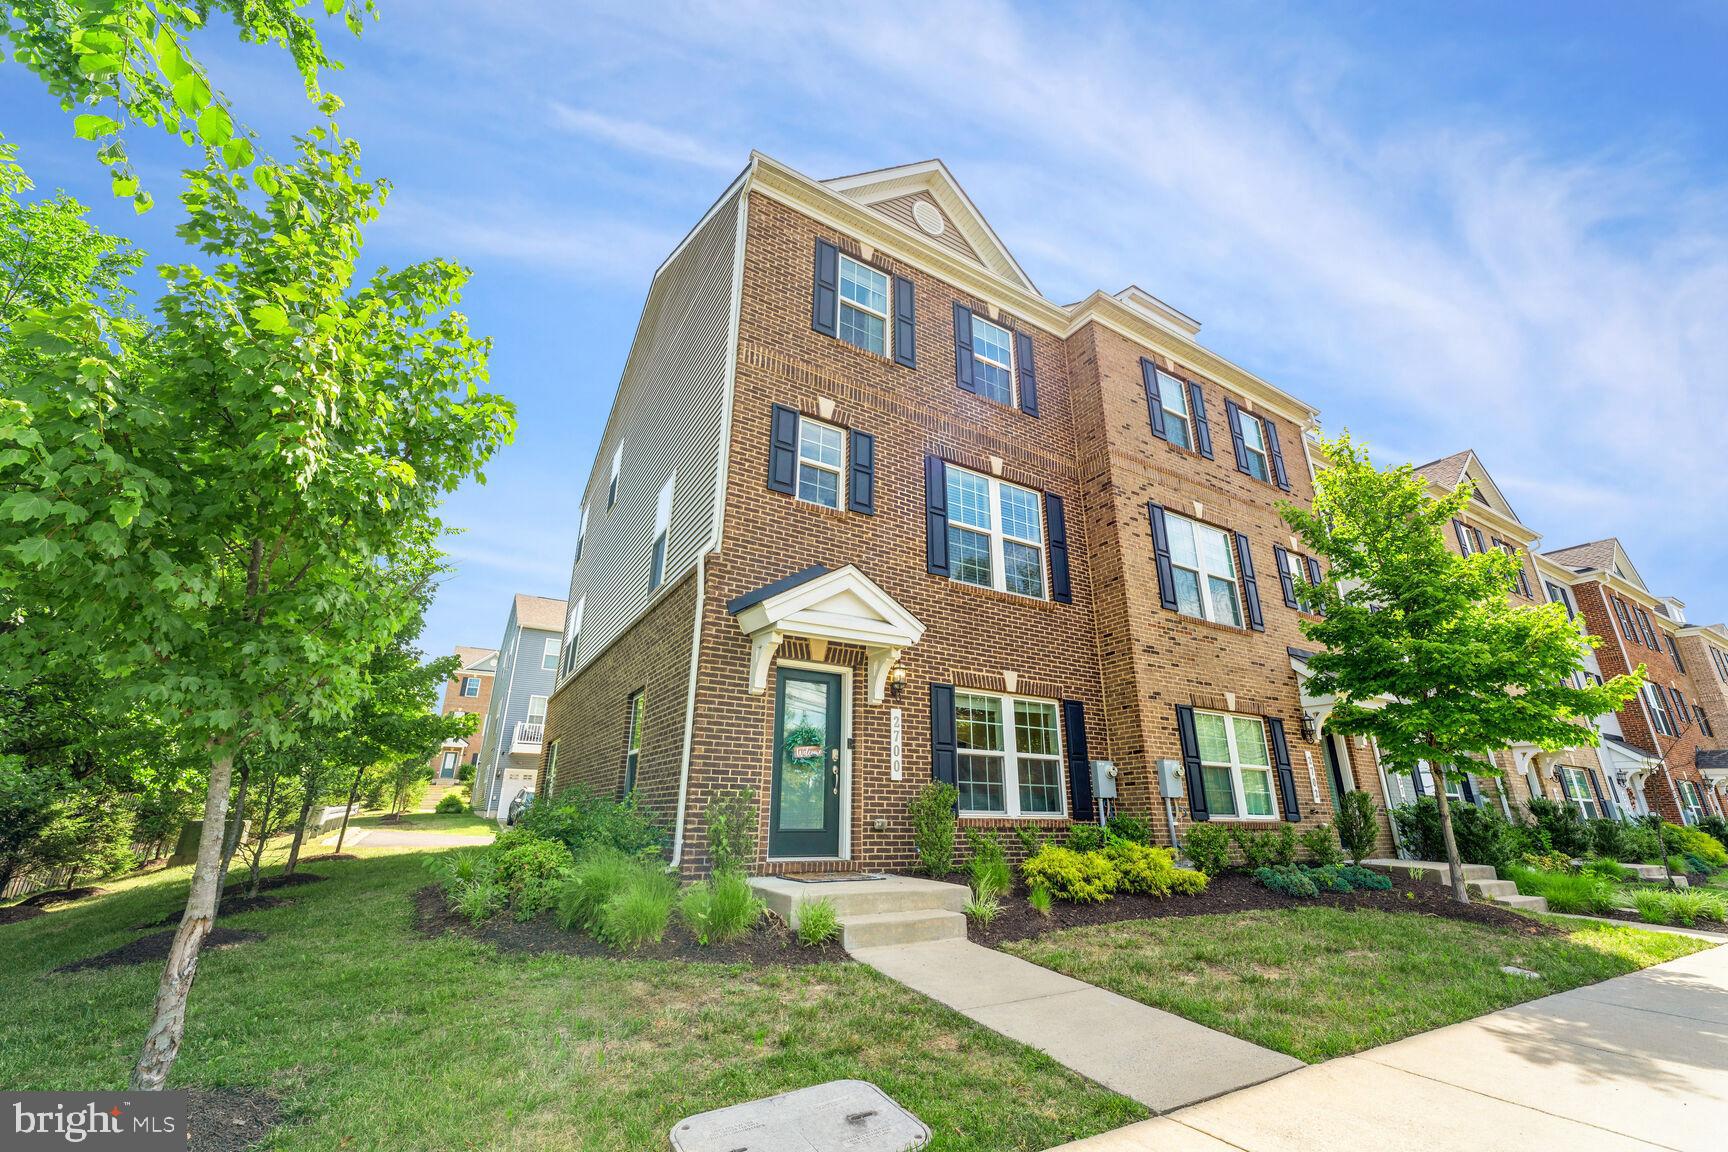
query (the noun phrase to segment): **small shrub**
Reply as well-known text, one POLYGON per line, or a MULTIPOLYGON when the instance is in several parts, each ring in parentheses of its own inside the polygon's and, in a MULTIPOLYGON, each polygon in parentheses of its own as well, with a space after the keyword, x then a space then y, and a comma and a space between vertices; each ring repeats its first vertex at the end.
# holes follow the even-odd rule
POLYGON ((1282 846, 1275 834, 1238 827, 1233 830, 1232 837, 1243 858, 1245 866, 1249 869, 1257 871, 1262 868, 1286 864, 1280 857, 1282 853, 1282 846))
POLYGON ((1040 824, 1032 823, 1017 825, 1014 830, 1016 835, 1020 842, 1025 856, 1033 855, 1042 847, 1045 841, 1045 834, 1044 829, 1040 824))
POLYGON ((1676 875, 1687 875, 1690 865, 1685 856, 1678 854, 1669 856, 1666 863, 1668 870, 1676 875))
POLYGON ((1341 845, 1353 864, 1359 865, 1369 857, 1378 841, 1379 831, 1375 802, 1371 794, 1361 791, 1352 791, 1345 794, 1336 817, 1336 828, 1341 845))
POLYGON ((438 802, 434 810, 437 814, 459 814, 464 812, 467 808, 462 799, 456 792, 452 791, 446 793, 438 802))
POLYGON ((1634 879, 1634 873, 1613 859, 1603 858, 1595 858, 1584 862, 1581 866, 1581 871, 1597 875, 1614 882, 1624 882, 1634 879))
POLYGON ((1502 812, 1497 808, 1467 804, 1452 805, 1454 832, 1461 860, 1466 863, 1483 864, 1499 868, 1514 859, 1513 827, 1502 812))
POLYGON ((800 944, 809 947, 819 946, 839 938, 841 931, 836 907, 831 897, 823 897, 800 904, 797 937, 800 944))
POLYGON ((457 883, 451 895, 451 906, 456 912, 476 925, 505 908, 507 896, 505 889, 488 875, 457 883))
POLYGON ((1003 846, 997 837, 968 829, 966 837, 970 852, 965 866, 974 898, 983 901, 1000 895, 1012 888, 1012 874, 1003 846))
POLYGON ((1066 847, 1073 851, 1082 853, 1102 850, 1109 842, 1109 833, 1102 827, 1096 824, 1084 823, 1074 825, 1069 831, 1066 841, 1066 847))
POLYGON ((1192 825, 1186 832, 1182 842, 1188 858, 1198 870, 1208 877, 1214 877, 1221 874, 1229 864, 1230 836, 1225 828, 1205 823, 1192 825))
POLYGON ((1716 815, 1710 815, 1702 818, 1696 826, 1702 832, 1710 836, 1728 849, 1728 820, 1716 815))
POLYGON ((1118 875, 1118 890, 1160 897, 1170 896, 1170 874, 1175 871, 1172 854, 1166 849, 1151 847, 1125 839, 1113 839, 1104 850, 1104 854, 1115 868, 1118 875))
POLYGON ((1519 863, 1527 867, 1543 871, 1560 873, 1571 870, 1572 862, 1570 858, 1561 853, 1549 851, 1548 852, 1526 853, 1519 858, 1519 863))
POLYGON ((1553 850, 1574 858, 1588 855, 1594 847, 1594 838, 1591 830, 1571 806, 1541 797, 1532 797, 1528 803, 1528 809, 1535 823, 1545 836, 1549 846, 1553 850))
POLYGON ((1110 836, 1135 843, 1151 846, 1151 829, 1149 823, 1143 818, 1128 814, 1112 815, 1105 826, 1110 836))
POLYGON ((477 879, 494 880, 496 870, 496 856, 487 848, 469 848, 435 855, 428 858, 424 867, 453 903, 457 891, 463 886, 477 879))
POLYGON ((1696 858, 1709 867, 1693 870, 1707 872, 1722 868, 1728 868, 1728 849, 1708 834, 1697 827, 1671 824, 1665 824, 1664 836, 1670 849, 1696 858))
POLYGON ((908 808, 913 828, 914 847, 926 874, 938 877, 946 875, 953 869, 957 820, 958 791, 953 784, 934 780, 922 789, 909 803, 908 808))
POLYGON ((1689 851, 1682 854, 1686 861, 1688 874, 1708 876, 1718 870, 1717 866, 1689 851))
POLYGON ((1054 897, 1076 903, 1100 903, 1110 899, 1120 881, 1115 865, 1101 852, 1080 853, 1065 847, 1047 845, 1020 866, 1028 886, 1042 886, 1054 897))
POLYGON ((719 794, 708 803, 704 813, 706 840, 713 872, 744 872, 755 859, 756 851, 758 818, 757 795, 753 788, 746 788, 719 794))
POLYGON ((1506 878, 1513 880, 1521 894, 1542 896, 1547 899, 1550 910, 1563 913, 1594 915, 1609 911, 1614 907, 1615 886, 1612 882, 1596 874, 1587 872, 1543 872, 1520 865, 1509 865, 1506 878))
POLYGON ((1319 894, 1319 888, 1311 876, 1295 866, 1264 866, 1256 869, 1254 875, 1257 882, 1270 890, 1296 898, 1313 898, 1319 894))
POLYGON ((554 903, 559 885, 573 864, 569 851, 561 842, 534 838, 522 838, 497 855, 496 878, 507 894, 507 899, 518 920, 530 919, 554 903))
POLYGON ((748 932, 762 916, 763 906, 750 887, 746 878, 739 872, 718 872, 705 881, 692 884, 680 896, 680 912, 700 945, 706 946, 735 938, 748 932))
POLYGON ((639 807, 635 793, 622 801, 600 796, 577 786, 544 801, 538 798, 529 805, 510 832, 520 831, 537 837, 562 841, 574 859, 580 860, 596 851, 611 849, 629 856, 649 858, 661 856, 668 841, 667 832, 655 816, 639 807))
POLYGON ((654 863, 636 862, 624 884, 599 909, 595 933, 598 939, 620 951, 627 951, 662 940, 677 900, 677 883, 654 863))
POLYGON ((568 930, 579 929, 596 933, 601 908, 626 885, 636 866, 631 859, 614 850, 594 852, 577 864, 562 884, 557 897, 556 915, 559 925, 568 930))
POLYGON ((1172 870, 1169 881, 1171 894, 1181 896, 1196 896, 1204 892, 1209 880, 1206 875, 1196 870, 1177 867, 1172 870))
POLYGON ((1619 860, 1632 858, 1626 830, 1630 827, 1620 820, 1609 818, 1598 818, 1587 822, 1594 856, 1619 860))
POLYGON ((1032 909, 1041 916, 1048 918, 1053 914, 1053 899, 1048 889, 1042 886, 1032 886, 1028 892, 1028 902, 1032 909))
POLYGON ((1348 882, 1352 888, 1359 890, 1367 890, 1390 891, 1393 886, 1391 879, 1383 874, 1356 864, 1349 864, 1338 867, 1338 874, 1348 882))
POLYGON ((1318 890, 1345 893, 1352 891, 1352 886, 1350 882, 1335 865, 1324 865, 1315 867, 1302 866, 1301 870, 1312 880, 1318 890))
POLYGON ((974 897, 965 904, 964 911, 967 916, 975 921, 986 930, 1001 911, 1001 903, 996 895, 974 897))
POLYGON ((1320 866, 1336 866, 1344 861, 1344 852, 1330 824, 1321 824, 1304 829, 1300 836, 1301 843, 1313 863, 1320 866))
POLYGON ((1629 822, 1622 825, 1623 850, 1614 858, 1625 861, 1660 865, 1665 855, 1660 837, 1654 829, 1642 823, 1629 822))

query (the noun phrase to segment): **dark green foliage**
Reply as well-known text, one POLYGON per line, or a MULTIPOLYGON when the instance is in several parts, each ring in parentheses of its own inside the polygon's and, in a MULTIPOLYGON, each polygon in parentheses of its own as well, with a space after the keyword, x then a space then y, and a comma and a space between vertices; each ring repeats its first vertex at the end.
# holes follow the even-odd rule
POLYGON ((986 902, 1008 891, 1012 886, 1012 874, 1003 845, 997 836, 969 829, 966 834, 969 851, 966 867, 971 888, 977 901, 986 902))
POLYGON ((1528 801, 1528 810, 1551 850, 1575 858, 1589 855, 1595 848, 1594 834, 1572 807, 1547 798, 1533 797, 1528 801))
POLYGON ((1325 891, 1345 893, 1355 890, 1390 890, 1392 885, 1388 877, 1351 863, 1316 867, 1305 865, 1275 865, 1256 869, 1255 880, 1271 890, 1296 898, 1312 898, 1325 891))
POLYGON ((439 801, 435 807, 435 812, 442 814, 459 814, 464 812, 467 808, 459 795, 453 791, 445 794, 439 801))
POLYGON ((1110 836, 1149 846, 1151 842, 1151 829, 1149 823, 1143 818, 1129 814, 1115 814, 1108 821, 1106 827, 1110 836))
POLYGON ((626 855, 647 857, 663 855, 668 835, 653 815, 640 808, 634 795, 619 802, 576 786, 544 802, 537 798, 525 811, 515 827, 542 838, 562 841, 575 859, 581 859, 599 849, 613 849, 626 855))
POLYGON ((456 779, 459 783, 470 783, 474 780, 475 774, 475 765, 472 763, 463 763, 458 767, 456 779))
POLYGON ((1207 823, 1198 823, 1187 829, 1182 838, 1183 849, 1194 866, 1208 877, 1215 877, 1223 872, 1229 864, 1230 834, 1225 828, 1207 823))
POLYGON ((908 809, 913 828, 914 846, 924 871, 929 875, 939 877, 952 871, 954 861, 958 792, 954 785, 932 780, 909 802, 908 809))
MULTIPOLYGON (((1451 806, 1455 837, 1462 862, 1499 867, 1514 858, 1513 851, 1516 842, 1511 823, 1496 809, 1455 802, 1451 806)), ((1413 803, 1393 809, 1400 840, 1408 853, 1419 860, 1444 861, 1446 856, 1437 801, 1424 795, 1413 803)))
POLYGON ((1344 853, 1330 823, 1305 828, 1300 836, 1301 844, 1308 854, 1311 862, 1319 866, 1334 866, 1343 862, 1344 853))
POLYGON ((1375 871, 1356 864, 1340 865, 1337 870, 1339 875, 1347 881, 1354 889, 1387 891, 1392 889, 1393 885, 1389 877, 1375 871))
POLYGON ((1261 866, 1254 873, 1256 881, 1270 890, 1295 898, 1311 898, 1317 896, 1320 890, 1315 880, 1310 874, 1299 868, 1282 866, 1261 866))
POLYGON ((1040 825, 1033 823, 1016 825, 1014 831, 1020 842, 1025 856, 1034 855, 1045 842, 1044 830, 1040 825))
POLYGON ((1345 794, 1336 817, 1336 831, 1345 852, 1357 866, 1370 856, 1378 839, 1378 827, 1374 798, 1364 791, 1352 791, 1345 794))
POLYGON ((1091 852, 1103 849, 1109 843, 1109 833, 1101 826, 1089 823, 1075 824, 1070 830, 1066 842, 1068 848, 1076 852, 1091 852))
POLYGON ((1233 830, 1232 836, 1243 857, 1246 867, 1253 870, 1271 866, 1287 866, 1294 863, 1297 837, 1294 827, 1286 824, 1274 831, 1259 831, 1238 827, 1233 830))
POLYGON ((1628 834, 1632 826, 1613 818, 1599 818, 1587 822, 1594 855, 1618 861, 1635 859, 1628 834))
POLYGON ((496 876, 517 919, 526 921, 552 905, 561 882, 573 863, 569 850, 560 841, 534 838, 518 838, 497 855, 496 876))
POLYGON ((756 793, 751 787, 716 795, 705 809, 706 834, 711 866, 715 872, 743 872, 754 861, 756 853, 758 817, 756 793))

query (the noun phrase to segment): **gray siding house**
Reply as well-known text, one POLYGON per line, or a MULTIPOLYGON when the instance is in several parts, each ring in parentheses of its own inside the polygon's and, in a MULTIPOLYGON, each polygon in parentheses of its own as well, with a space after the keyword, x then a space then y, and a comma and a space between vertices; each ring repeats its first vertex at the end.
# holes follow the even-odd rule
POLYGON ((525 789, 531 789, 540 762, 547 705, 558 673, 566 605, 563 600, 516 594, 498 652, 498 665, 473 786, 473 809, 479 814, 503 818, 513 797, 525 789))

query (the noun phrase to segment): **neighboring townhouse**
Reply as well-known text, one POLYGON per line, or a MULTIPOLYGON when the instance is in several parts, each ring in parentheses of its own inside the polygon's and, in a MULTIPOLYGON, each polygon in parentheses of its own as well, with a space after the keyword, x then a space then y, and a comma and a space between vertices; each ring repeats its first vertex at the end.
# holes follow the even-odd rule
POLYGON ((1720 814, 1719 802, 1700 775, 1695 758, 1699 747, 1712 745, 1694 709, 1696 698, 1677 636, 1686 627, 1682 602, 1652 594, 1616 538, 1546 552, 1545 556, 1570 574, 1569 593, 1590 632, 1603 638, 1596 655, 1602 674, 1611 678, 1644 665, 1647 679, 1639 695, 1616 715, 1621 735, 1614 751, 1627 750, 1628 760, 1639 759, 1640 770, 1624 772, 1626 786, 1639 796, 1638 808, 1657 812, 1670 821, 1693 823, 1707 814, 1720 814))
POLYGON ((817 183, 759 154, 656 273, 581 507, 559 682, 550 704, 541 790, 581 785, 634 796, 671 824, 675 862, 702 868, 704 810, 716 795, 748 786, 758 795, 763 871, 910 865, 915 860, 906 803, 933 777, 957 785, 963 828, 997 829, 1033 821, 1053 830, 1121 808, 1150 815, 1162 838, 1192 819, 1242 820, 1255 826, 1328 819, 1339 788, 1379 787, 1363 749, 1318 740, 1323 715, 1304 713, 1294 584, 1314 571, 1276 514, 1277 501, 1309 496, 1311 409, 1199 345, 1194 322, 1136 288, 1057 306, 1041 296, 939 161, 817 183))
POLYGON ((1706 626, 1683 626, 1673 633, 1677 647, 1677 655, 1693 686, 1693 717, 1698 726, 1699 746, 1695 763, 1700 775, 1711 788, 1713 805, 1719 809, 1728 808, 1728 628, 1719 623, 1706 626))
POLYGON ((454 651, 461 661, 458 671, 446 685, 440 711, 445 715, 473 714, 479 717, 478 727, 468 738, 447 740, 431 762, 434 781, 438 783, 452 782, 457 778, 461 764, 476 764, 485 734, 485 719, 490 705, 498 653, 495 649, 457 645, 454 651))
POLYGON ((562 600, 517 593, 513 600, 500 647, 495 691, 491 695, 472 793, 472 807, 477 814, 503 816, 518 793, 532 790, 540 764, 547 707, 561 661, 561 646, 567 606, 562 600))

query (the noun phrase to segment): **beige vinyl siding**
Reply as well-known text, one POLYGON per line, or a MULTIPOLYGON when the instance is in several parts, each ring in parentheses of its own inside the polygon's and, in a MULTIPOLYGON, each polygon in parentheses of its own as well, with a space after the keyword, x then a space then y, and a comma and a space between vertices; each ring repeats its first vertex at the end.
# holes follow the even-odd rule
POLYGON ((586 490, 588 525, 583 550, 573 566, 568 598, 571 609, 585 597, 584 618, 572 670, 580 671, 645 613, 652 599, 678 583, 715 538, 718 480, 736 266, 743 199, 735 185, 659 271, 652 285, 586 490), (675 478, 663 581, 651 594, 648 583, 658 498, 669 476, 675 478), (616 506, 606 509, 612 461, 623 447, 616 506))
POLYGON ((942 215, 945 225, 943 232, 938 236, 931 238, 933 242, 975 263, 983 265, 977 252, 929 194, 921 192, 876 202, 870 206, 875 210, 913 231, 923 235, 928 235, 917 222, 913 213, 913 205, 921 201, 929 204, 942 215))

